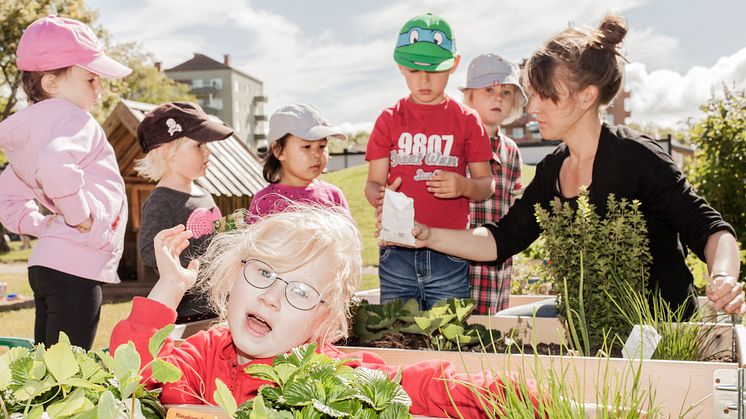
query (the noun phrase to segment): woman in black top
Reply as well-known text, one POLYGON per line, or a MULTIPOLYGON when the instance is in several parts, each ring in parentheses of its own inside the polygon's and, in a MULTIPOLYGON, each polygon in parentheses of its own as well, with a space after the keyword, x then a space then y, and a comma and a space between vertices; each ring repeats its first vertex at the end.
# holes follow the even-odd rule
MULTIPOLYGON (((532 55, 526 65, 526 79, 531 97, 527 111, 536 115, 543 139, 564 141, 560 146, 537 165, 535 177, 522 196, 499 222, 464 231, 438 229, 416 224, 414 231, 418 247, 426 247, 468 259, 499 263, 526 248, 539 237, 541 231, 534 215, 534 204, 539 203, 548 209, 554 199, 571 200, 577 197, 581 186, 588 186, 590 201, 602 217, 606 214, 606 198, 611 192, 619 198, 638 199, 647 224, 653 262, 650 268, 650 282, 673 307, 679 307, 689 295, 694 295, 692 275, 684 261, 687 247, 706 262, 711 276, 706 293, 717 309, 732 313, 745 313, 743 285, 738 281, 739 255, 734 230, 705 200, 695 194, 680 170, 666 153, 652 140, 624 127, 602 123, 601 114, 622 87, 621 57, 617 49, 627 31, 626 24, 620 16, 605 16, 598 30, 588 33, 569 28, 558 34, 532 55)), ((689 299, 693 303, 686 311, 692 313, 697 299, 689 299)))

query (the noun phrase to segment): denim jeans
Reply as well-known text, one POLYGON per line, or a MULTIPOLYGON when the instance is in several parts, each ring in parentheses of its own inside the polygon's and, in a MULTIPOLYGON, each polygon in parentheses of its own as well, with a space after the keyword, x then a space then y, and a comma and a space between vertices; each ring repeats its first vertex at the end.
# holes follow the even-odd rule
POLYGON ((428 249, 414 249, 391 246, 380 248, 379 271, 381 295, 381 304, 397 298, 405 301, 414 297, 419 303, 421 309, 430 309, 436 302, 450 298, 471 298, 468 274, 468 261, 428 249))

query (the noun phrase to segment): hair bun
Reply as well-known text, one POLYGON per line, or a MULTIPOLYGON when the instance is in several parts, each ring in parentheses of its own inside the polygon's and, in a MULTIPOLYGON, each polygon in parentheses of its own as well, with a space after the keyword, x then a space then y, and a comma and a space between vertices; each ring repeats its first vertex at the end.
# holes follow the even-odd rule
POLYGON ((621 16, 612 14, 607 14, 602 20, 598 29, 594 33, 596 40, 596 42, 602 46, 614 48, 622 42, 628 30, 626 21, 621 16))

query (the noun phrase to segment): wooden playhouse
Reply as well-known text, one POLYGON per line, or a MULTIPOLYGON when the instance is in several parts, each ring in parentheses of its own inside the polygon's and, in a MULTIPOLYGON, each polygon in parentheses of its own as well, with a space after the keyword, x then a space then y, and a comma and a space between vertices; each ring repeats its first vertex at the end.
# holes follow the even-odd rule
MULTIPOLYGON (((145 268, 136 249, 141 220, 141 207, 156 184, 139 177, 134 169, 135 161, 144 156, 137 141, 137 127, 147 113, 157 105, 125 100, 121 100, 103 124, 106 134, 116 153, 120 171, 125 181, 129 212, 123 257, 119 267, 119 274, 123 281, 120 285, 109 287, 105 292, 107 298, 112 298, 113 294, 126 293, 130 295, 147 293, 154 280, 145 268)), ((209 144, 212 155, 209 168, 205 176, 197 180, 199 186, 211 193, 222 214, 229 214, 237 209, 248 207, 255 193, 265 186, 266 182, 262 176, 262 164, 258 156, 234 135, 223 141, 215 142, 209 144)))

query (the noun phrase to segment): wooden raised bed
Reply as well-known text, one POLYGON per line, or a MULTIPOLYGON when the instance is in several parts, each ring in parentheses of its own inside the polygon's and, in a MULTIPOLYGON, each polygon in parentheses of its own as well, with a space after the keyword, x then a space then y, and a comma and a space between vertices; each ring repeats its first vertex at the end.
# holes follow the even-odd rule
MULTIPOLYGON (((447 352, 359 347, 341 347, 345 352, 366 351, 377 353, 390 365, 409 365, 425 359, 439 359, 451 361, 459 372, 478 372, 488 368, 497 371, 514 371, 523 370, 529 377, 534 377, 534 364, 538 362, 540 371, 552 370, 559 375, 565 370, 567 378, 566 384, 577 394, 584 394, 584 403, 595 403, 597 389, 602 385, 598 376, 599 371, 607 370, 609 379, 620 376, 642 362, 641 383, 656 394, 655 402, 662 407, 664 417, 677 417, 690 406, 697 405, 685 417, 722 418, 737 418, 746 417, 736 411, 738 394, 743 394, 746 380, 742 380, 741 392, 737 391, 739 370, 746 367, 746 327, 740 324, 734 326, 727 323, 702 323, 703 326, 714 328, 711 335, 713 353, 735 350, 735 362, 707 362, 652 360, 633 360, 618 358, 599 358, 574 356, 518 355, 447 352), (730 391, 722 388, 732 386, 730 391)), ((485 316, 471 315, 468 322, 479 323, 525 343, 562 343, 565 339, 564 328, 558 318, 526 318, 514 316, 485 316)), ((527 304, 552 296, 511 296, 511 306, 527 304)), ((711 303, 704 297, 700 297, 700 307, 704 312, 712 311, 711 303)), ((378 295, 375 291, 362 296, 372 303, 370 297, 375 301, 378 295)))

